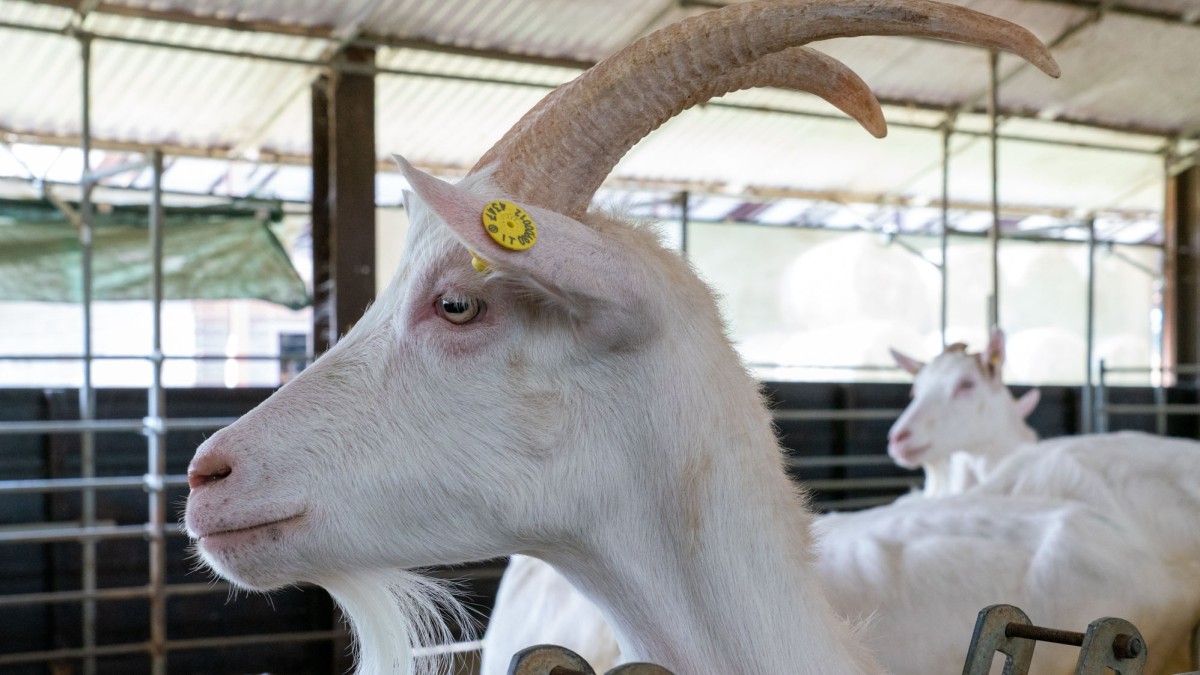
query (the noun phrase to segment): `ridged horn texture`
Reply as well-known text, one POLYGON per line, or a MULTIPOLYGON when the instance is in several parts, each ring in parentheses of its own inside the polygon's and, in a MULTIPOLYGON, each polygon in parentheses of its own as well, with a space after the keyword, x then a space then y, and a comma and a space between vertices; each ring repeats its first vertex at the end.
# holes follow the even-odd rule
MULTIPOLYGON (((839 61, 813 49, 802 47, 793 47, 766 56, 753 63, 716 74, 712 79, 701 83, 702 89, 691 93, 687 100, 679 103, 677 111, 667 115, 659 124, 685 109, 733 91, 759 87, 774 87, 801 91, 817 95, 856 120, 875 137, 886 136, 886 122, 879 104, 867 84, 855 73, 839 61)), ((559 99, 572 83, 568 83, 543 99, 522 118, 477 164, 476 169, 489 164, 511 143, 525 134, 528 127, 540 119, 543 109, 559 99)))
MULTIPOLYGON (((1047 49, 1032 33, 1012 23, 954 5, 922 0, 760 0, 729 6, 686 19, 640 39, 549 94, 479 161, 473 172, 493 165, 496 184, 525 202, 576 217, 585 212, 594 193, 615 165, 638 141, 682 110, 730 91, 769 84, 784 61, 796 62, 796 56, 763 59, 815 40, 866 35, 901 35, 938 38, 1011 51, 1056 78, 1060 70, 1047 49)), ((855 95, 848 93, 840 99, 825 95, 829 87, 808 82, 797 87, 798 73, 783 86, 812 90, 840 106, 855 95)), ((830 72, 828 62, 808 72, 830 72)), ((832 72, 845 71, 839 63, 832 72)))

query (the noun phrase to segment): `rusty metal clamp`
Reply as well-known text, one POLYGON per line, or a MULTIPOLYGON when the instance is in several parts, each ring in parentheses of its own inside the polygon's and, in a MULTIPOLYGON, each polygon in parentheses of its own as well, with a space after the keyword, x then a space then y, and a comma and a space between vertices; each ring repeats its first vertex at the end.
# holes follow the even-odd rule
MULTIPOLYGON (((538 645, 521 650, 514 655, 508 671, 508 675, 595 675, 594 669, 577 653, 563 647, 551 645, 538 645)), ((605 675, 673 675, 669 670, 657 665, 646 663, 628 663, 609 670, 605 675)))
POLYGON ((978 616, 971 644, 963 671, 963 675, 986 675, 991 669, 993 654, 998 651, 1006 655, 1005 675, 1027 675, 1037 640, 1081 647, 1074 675, 1102 675, 1110 669, 1121 675, 1141 675, 1147 659, 1147 649, 1139 630, 1129 622, 1118 618, 1102 618, 1092 622, 1085 633, 1034 626, 1025 612, 1011 605, 993 605, 982 610, 978 616))

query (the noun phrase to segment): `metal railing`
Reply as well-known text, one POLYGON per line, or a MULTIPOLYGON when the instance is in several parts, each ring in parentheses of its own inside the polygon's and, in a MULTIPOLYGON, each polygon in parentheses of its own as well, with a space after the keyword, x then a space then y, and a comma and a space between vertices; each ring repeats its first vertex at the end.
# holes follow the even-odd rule
POLYGON ((1200 404, 1173 404, 1168 402, 1165 376, 1200 375, 1200 364, 1181 364, 1173 366, 1127 367, 1108 366, 1103 358, 1096 363, 1094 391, 1092 398, 1094 428, 1083 430, 1106 434, 1111 428, 1111 417, 1117 415, 1154 416, 1156 434, 1168 435, 1168 417, 1180 415, 1200 415, 1200 404), (1145 374, 1158 375, 1153 378, 1152 394, 1153 402, 1148 404, 1122 404, 1110 402, 1108 376, 1117 374, 1145 374))

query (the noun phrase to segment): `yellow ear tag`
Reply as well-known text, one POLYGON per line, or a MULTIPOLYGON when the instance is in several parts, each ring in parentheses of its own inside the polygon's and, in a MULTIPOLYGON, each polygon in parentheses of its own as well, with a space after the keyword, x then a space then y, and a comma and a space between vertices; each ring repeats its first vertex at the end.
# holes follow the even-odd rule
POLYGON ((502 247, 516 251, 529 249, 536 243, 537 237, 536 225, 530 215, 513 203, 501 200, 496 200, 489 203, 482 212, 482 223, 491 238, 502 247))
POLYGON ((482 259, 475 253, 471 251, 472 255, 471 265, 478 272, 483 273, 491 266, 488 262, 482 259))

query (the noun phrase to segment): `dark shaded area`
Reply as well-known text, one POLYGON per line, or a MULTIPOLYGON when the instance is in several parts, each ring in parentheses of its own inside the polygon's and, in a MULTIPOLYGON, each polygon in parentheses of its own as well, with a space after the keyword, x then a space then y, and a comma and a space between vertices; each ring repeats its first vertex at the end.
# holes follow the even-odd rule
MULTIPOLYGON (((815 504, 836 504, 842 500, 890 500, 919 483, 920 473, 901 470, 883 458, 892 414, 877 419, 780 421, 776 426, 788 460, 801 464, 790 469, 793 476, 810 484, 815 504), (851 490, 834 482, 847 480, 867 481, 851 490)), ((240 594, 233 600, 223 592, 173 596, 168 604, 170 640, 329 629, 337 627, 337 613, 329 597, 320 589, 294 589, 266 596, 240 594)), ((253 672, 340 673, 349 668, 345 640, 172 651, 169 662, 170 672, 203 673, 253 672)), ((53 544, 0 544, 0 595, 79 589, 82 547, 75 543, 53 544)), ((909 402, 907 384, 766 383, 763 391, 776 411, 900 410, 909 402)), ((0 608, 0 654, 77 647, 81 641, 81 614, 78 602, 53 605, 26 605, 0 608)), ((78 434, 43 435, 0 435, 0 480, 80 476, 78 434)), ((168 417, 233 417, 247 412, 271 393, 271 389, 183 389, 167 391, 168 417)), ((0 529, 33 523, 78 524, 81 498, 73 493, 0 495, 0 529)), ((78 418, 78 399, 75 390, 0 390, 0 420, 69 420, 78 418)), ((148 582, 148 545, 140 538, 98 543, 98 575, 101 588, 139 586, 148 582)), ((98 639, 101 644, 144 641, 149 637, 149 600, 100 601, 98 639)), ((96 434, 97 475, 104 476, 139 476, 146 471, 146 439, 135 433, 96 434)), ((1044 438, 1077 433, 1080 401, 1079 388, 1042 387, 1042 402, 1029 420, 1044 438)), ((462 584, 466 602, 484 619, 492 605, 503 560, 438 572, 465 580, 462 584)), ((147 496, 140 488, 97 491, 98 518, 105 524, 141 524, 147 520, 147 496)), ((98 391, 97 410, 99 418, 140 419, 146 412, 146 391, 138 389, 98 391)), ((194 572, 184 536, 169 538, 168 582, 175 584, 205 583, 210 576, 194 572)), ((172 432, 168 439, 168 472, 182 475, 204 432, 172 432)), ((150 660, 143 654, 100 658, 101 673, 147 672, 150 660)), ((1109 402, 1151 404, 1155 393, 1149 388, 1109 388, 1109 402)), ((1151 415, 1115 415, 1109 428, 1156 431, 1156 419, 1151 415)), ((1197 416, 1172 416, 1167 419, 1168 434, 1196 438, 1200 433, 1197 416)), ((1169 403, 1197 403, 1196 389, 1178 388, 1166 391, 1169 403)), ((47 663, 30 666, 0 667, 0 672, 25 675, 54 672, 47 663)), ((173 489, 170 518, 180 518, 186 490, 173 489)), ((78 669, 78 662, 65 661, 66 672, 78 669)))

